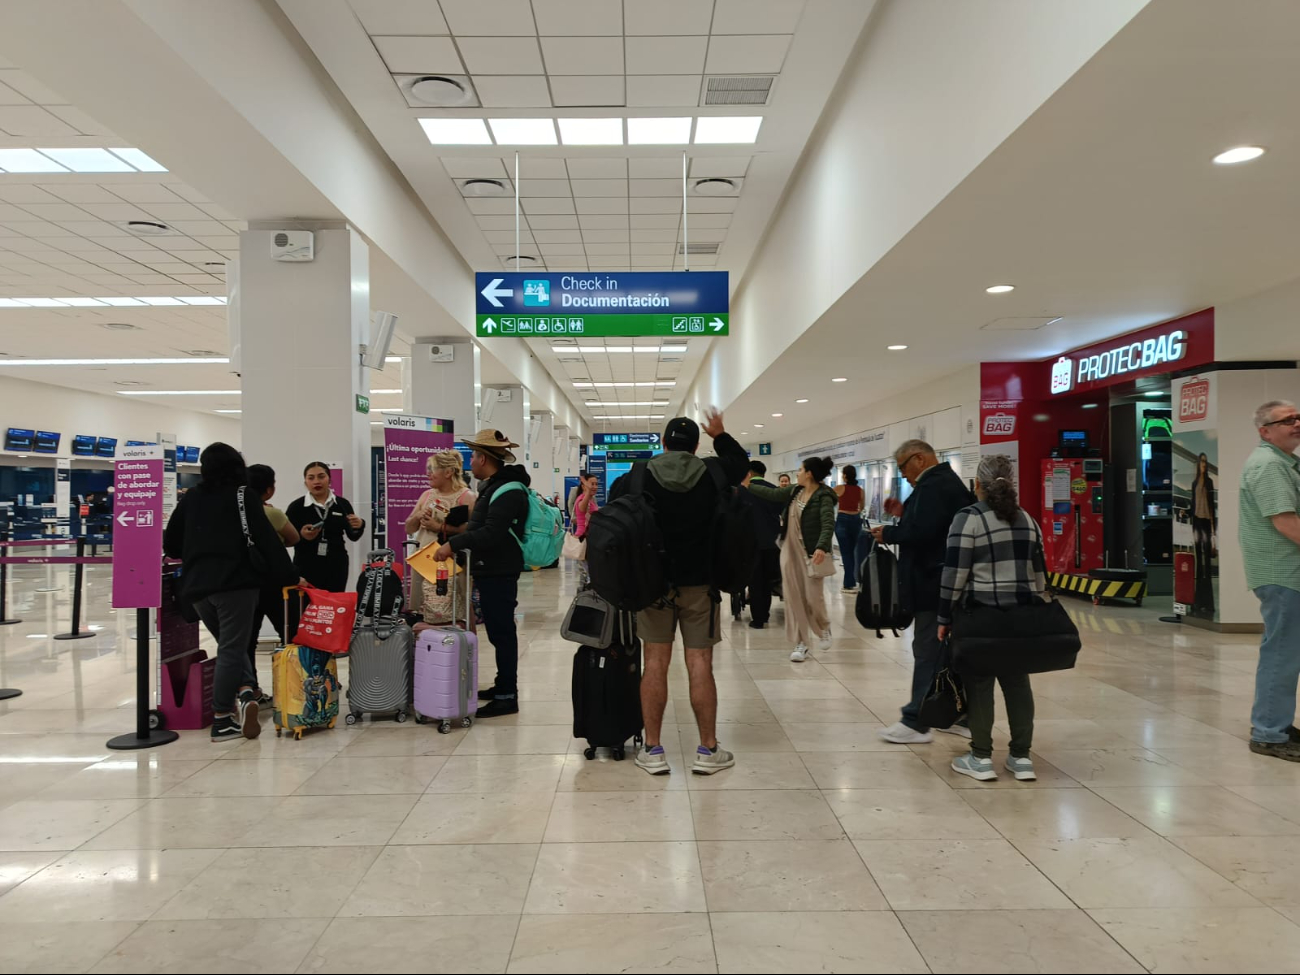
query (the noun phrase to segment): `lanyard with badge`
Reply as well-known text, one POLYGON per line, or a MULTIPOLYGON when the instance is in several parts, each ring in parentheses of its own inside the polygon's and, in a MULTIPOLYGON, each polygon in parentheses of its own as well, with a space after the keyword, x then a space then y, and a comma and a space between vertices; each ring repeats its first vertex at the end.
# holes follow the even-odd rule
POLYGON ((319 525, 321 530, 321 535, 317 543, 317 557, 324 557, 327 555, 329 546, 324 534, 328 518, 332 510, 333 504, 333 498, 330 502, 323 506, 313 502, 313 507, 320 517, 319 525))

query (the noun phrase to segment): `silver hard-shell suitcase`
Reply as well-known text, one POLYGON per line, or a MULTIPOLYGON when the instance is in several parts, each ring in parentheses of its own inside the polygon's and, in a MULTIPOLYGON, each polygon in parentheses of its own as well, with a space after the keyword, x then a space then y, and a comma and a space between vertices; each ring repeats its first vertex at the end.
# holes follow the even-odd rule
MULTIPOLYGON (((372 617, 360 615, 350 643, 347 693, 348 711, 345 720, 348 725, 354 724, 365 714, 392 714, 397 722, 405 721, 410 713, 412 688, 414 633, 400 617, 372 617)), ((368 557, 364 592, 359 602, 362 614, 380 602, 376 593, 381 581, 380 573, 391 570, 391 550, 378 550, 368 557)))

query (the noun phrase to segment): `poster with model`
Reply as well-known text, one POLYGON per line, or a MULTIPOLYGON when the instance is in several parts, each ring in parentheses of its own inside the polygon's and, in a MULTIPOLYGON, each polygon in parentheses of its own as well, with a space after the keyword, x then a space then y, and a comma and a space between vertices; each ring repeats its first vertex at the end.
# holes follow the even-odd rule
POLYGON ((1217 622, 1219 577, 1218 554, 1218 438, 1214 375, 1209 374, 1174 380, 1172 392, 1174 409, 1173 436, 1174 523, 1173 530, 1175 578, 1174 610, 1180 615, 1217 622))

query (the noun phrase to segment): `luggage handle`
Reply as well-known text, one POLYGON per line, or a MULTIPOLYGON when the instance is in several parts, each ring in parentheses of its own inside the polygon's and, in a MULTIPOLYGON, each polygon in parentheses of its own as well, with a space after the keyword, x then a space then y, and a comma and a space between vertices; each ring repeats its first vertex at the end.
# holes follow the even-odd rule
POLYGON ((284 606, 283 627, 283 645, 287 646, 292 641, 289 632, 289 593, 296 591, 299 595, 299 613, 300 617, 305 598, 305 589, 302 585, 282 586, 282 594, 284 606))
MULTIPOLYGON (((453 570, 456 566, 455 559, 455 554, 464 554, 465 558, 464 572, 465 608, 465 614, 464 618, 466 631, 471 629, 472 611, 472 592, 471 569, 472 558, 471 549, 465 548, 461 553, 453 553, 453 570)), ((457 598, 457 586, 456 581, 462 573, 451 571, 448 576, 449 592, 452 611, 450 624, 455 625, 455 610, 457 598)))

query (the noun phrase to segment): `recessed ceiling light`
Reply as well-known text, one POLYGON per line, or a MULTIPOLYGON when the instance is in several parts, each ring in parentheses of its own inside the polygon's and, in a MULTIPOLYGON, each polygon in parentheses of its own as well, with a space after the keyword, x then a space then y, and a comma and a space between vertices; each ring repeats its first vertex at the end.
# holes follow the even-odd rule
POLYGON ((227 263, 226 261, 205 261, 202 266, 209 267, 225 267, 227 263))
POLYGON ((904 344, 896 344, 887 346, 888 351, 902 351, 908 349, 908 346, 904 344))
POLYGON ((796 404, 805 404, 810 401, 806 398, 801 398, 796 400, 796 404))
POLYGON ((697 118, 694 142, 698 144, 727 144, 754 143, 763 120, 762 116, 712 116, 697 118))
POLYGON ((435 145, 490 145, 493 141, 482 118, 420 118, 419 122, 430 142, 435 145))
POLYGON ((1167 394, 1163 391, 1157 390, 1147 391, 1144 395, 1148 397, 1161 397, 1167 394))
POLYGON ((1093 409, 1098 408, 1099 404, 1095 403, 1086 403, 1081 406, 1082 409, 1093 409))
POLYGON ((135 172, 135 167, 103 148, 40 148, 40 152, 75 172, 88 173, 135 172))
POLYGON ((627 118, 628 145, 665 144, 688 144, 690 140, 692 118, 688 117, 661 117, 657 118, 627 118))
POLYGON ((168 172, 166 168, 138 148, 122 147, 110 147, 110 151, 128 162, 136 169, 143 172, 168 172))
POLYGON ((466 180, 460 184, 464 196, 481 197, 489 197, 506 195, 507 189, 505 184, 502 180, 480 178, 466 180))
POLYGON ((68 172, 67 168, 33 149, 27 148, 0 148, 0 170, 10 173, 27 173, 68 172))
POLYGON ((515 118, 505 119, 497 118, 488 120, 493 135, 498 145, 553 145, 557 144, 554 122, 551 118, 515 118))
POLYGON ((173 229, 165 224, 157 221, 129 220, 121 224, 124 229, 134 234, 144 236, 157 236, 173 234, 173 229))
POLYGON ((562 142, 567 145, 623 145, 623 121, 621 117, 616 118, 561 118, 557 120, 562 142))
POLYGON ((1256 146, 1239 146, 1224 151, 1213 157, 1213 162, 1222 165, 1229 165, 1253 160, 1258 158, 1264 154, 1266 150, 1262 147, 1256 146))
POLYGON ((415 79, 411 84, 409 90, 412 96, 424 104, 442 107, 456 107, 468 104, 472 99, 465 85, 454 79, 442 76, 426 76, 415 79))
POLYGON ((716 197, 735 195, 737 188, 736 183, 730 179, 717 177, 696 180, 691 187, 697 195, 716 197))
POLYGON ((760 429, 764 428, 765 425, 760 423, 754 423, 753 426, 756 429, 760 429))
POLYGON ((995 294, 1007 293, 1015 290, 1015 286, 1011 285, 996 285, 986 288, 986 293, 995 294))
POLYGON ((145 385, 144 382, 131 380, 120 380, 115 382, 115 384, 121 386, 138 386, 145 385))
POLYGON ((847 377, 837 377, 832 379, 832 382, 839 383, 848 382, 847 377))
POLYGON ((505 264, 518 267, 518 266, 534 264, 538 263, 538 258, 530 255, 516 255, 503 258, 505 264))
POLYGON ((6 357, 0 364, 4 368, 22 366, 82 366, 151 365, 228 364, 229 358, 215 356, 210 358, 58 358, 42 359, 28 358, 16 359, 6 357))
POLYGON ((779 418, 783 417, 784 414, 780 412, 776 412, 778 413, 773 413, 770 415, 774 418, 779 418))
POLYGON ((20 297, 12 300, 29 307, 68 307, 62 300, 58 299, 39 297, 20 297))
POLYGON ((106 323, 103 323, 103 327, 110 330, 135 330, 139 327, 129 323, 119 322, 110 322, 106 323))
POLYGON ((236 409, 218 409, 213 411, 214 413, 223 414, 238 414, 242 413, 242 410, 236 409))
POLYGON ((215 357, 220 357, 222 353, 212 350, 207 350, 197 349, 195 350, 185 350, 187 355, 195 357, 206 357, 210 358, 215 357))

